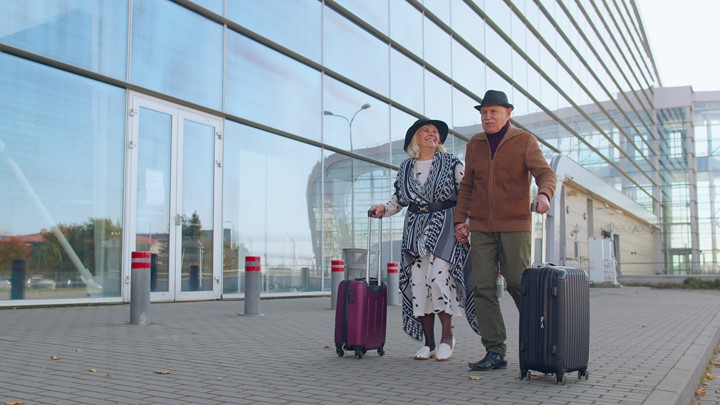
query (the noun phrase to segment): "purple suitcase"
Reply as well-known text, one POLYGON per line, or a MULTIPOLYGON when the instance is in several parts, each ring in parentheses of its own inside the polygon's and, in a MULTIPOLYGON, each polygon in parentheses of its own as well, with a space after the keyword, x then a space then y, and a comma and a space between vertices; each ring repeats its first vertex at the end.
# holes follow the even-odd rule
MULTIPOLYGON (((335 321, 335 342, 337 355, 342 357, 346 350, 353 350, 356 358, 360 360, 367 351, 376 349, 380 356, 384 355, 384 347, 386 336, 387 304, 387 286, 381 279, 380 267, 381 261, 382 231, 382 221, 380 217, 378 252, 378 273, 376 278, 369 278, 369 250, 366 265, 366 277, 341 281, 338 287, 335 321)), ((368 216, 368 248, 370 245, 370 223, 371 219, 369 211, 368 216)))
POLYGON ((524 271, 521 280, 521 300, 519 334, 519 358, 521 371, 520 379, 532 377, 529 370, 534 370, 549 374, 554 374, 556 384, 565 382, 565 373, 573 371, 578 371, 578 377, 588 379, 589 339, 589 285, 586 273, 581 269, 559 266, 547 265, 543 267, 528 268, 524 271))

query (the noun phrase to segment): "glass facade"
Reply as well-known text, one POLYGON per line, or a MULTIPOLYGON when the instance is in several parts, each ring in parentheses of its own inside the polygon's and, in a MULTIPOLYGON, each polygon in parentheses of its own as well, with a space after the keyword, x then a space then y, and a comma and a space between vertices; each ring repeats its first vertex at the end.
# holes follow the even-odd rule
MULTIPOLYGON (((264 295, 328 294, 330 287, 330 264, 348 248, 368 248, 367 207, 389 199, 397 167, 406 157, 402 145, 406 128, 419 117, 442 119, 451 126, 446 148, 463 159, 467 140, 480 130, 480 116, 474 108, 488 88, 505 91, 515 106, 513 122, 538 136, 549 160, 558 155, 571 159, 611 193, 597 196, 567 175, 557 196, 558 241, 548 241, 548 255, 563 263, 588 264, 587 239, 598 236, 614 238, 618 265, 637 274, 719 273, 720 259, 715 157, 720 137, 720 95, 661 87, 634 0, 594 3, 517 0, 434 1, 288 0, 248 2, 221 0, 176 2, 168 0, 41 0, 0 4, 0 306, 23 300, 29 303, 128 301, 131 251, 152 251, 152 300, 165 301, 241 297, 244 291, 244 261, 247 256, 261 257, 264 295), (647 233, 650 245, 632 245, 635 230, 647 233), (630 204, 640 212, 629 216, 619 208, 630 204), (597 210, 613 206, 614 220, 597 210)), ((384 221, 383 260, 398 261, 403 215, 384 221)))

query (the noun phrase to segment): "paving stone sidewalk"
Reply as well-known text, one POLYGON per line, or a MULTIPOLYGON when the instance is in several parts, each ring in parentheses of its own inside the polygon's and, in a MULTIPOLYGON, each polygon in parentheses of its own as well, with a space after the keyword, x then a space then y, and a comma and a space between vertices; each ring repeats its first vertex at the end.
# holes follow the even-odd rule
MULTIPOLYGON (((149 326, 129 325, 129 305, 80 306, 0 310, 0 404, 341 404, 689 404, 697 400, 693 394, 720 338, 720 291, 658 290, 640 287, 591 288, 591 345, 588 380, 578 380, 570 373, 566 386, 554 384, 554 377, 534 374, 530 381, 520 380, 517 353, 517 311, 507 293, 501 300, 508 331, 509 368, 484 373, 468 371, 467 363, 483 356, 479 337, 472 332, 464 319, 455 319, 456 351, 449 361, 416 361, 411 357, 420 345, 403 334, 400 325, 400 306, 389 306, 387 343, 382 357, 372 350, 359 360, 350 353, 341 358, 336 355, 333 341, 334 319, 329 297, 275 299, 261 300, 261 316, 244 316, 244 301, 222 301, 151 304, 149 326)), ((713 403, 711 396, 698 403, 713 403)))

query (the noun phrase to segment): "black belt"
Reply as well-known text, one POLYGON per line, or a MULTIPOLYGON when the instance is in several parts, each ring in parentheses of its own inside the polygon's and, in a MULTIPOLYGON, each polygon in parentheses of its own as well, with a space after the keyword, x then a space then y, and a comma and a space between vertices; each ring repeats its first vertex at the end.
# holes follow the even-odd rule
POLYGON ((408 207, 408 211, 418 214, 423 214, 440 211, 446 209, 456 206, 456 200, 445 200, 447 201, 433 202, 428 204, 420 205, 411 203, 408 207))

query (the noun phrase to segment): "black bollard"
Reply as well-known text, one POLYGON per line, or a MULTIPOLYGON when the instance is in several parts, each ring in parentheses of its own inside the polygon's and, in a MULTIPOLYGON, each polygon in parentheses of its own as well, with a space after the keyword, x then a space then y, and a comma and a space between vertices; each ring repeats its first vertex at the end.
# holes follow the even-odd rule
POLYGON ((198 291, 200 290, 200 286, 199 267, 198 265, 193 265, 190 267, 189 280, 189 291, 198 291))
POLYGON ((24 299, 25 285, 26 281, 25 268, 25 260, 13 260, 12 265, 11 288, 11 299, 15 300, 19 300, 24 299))
POLYGON ((151 254, 151 258, 150 277, 150 287, 151 291, 157 291, 157 263, 158 259, 157 254, 151 254))

